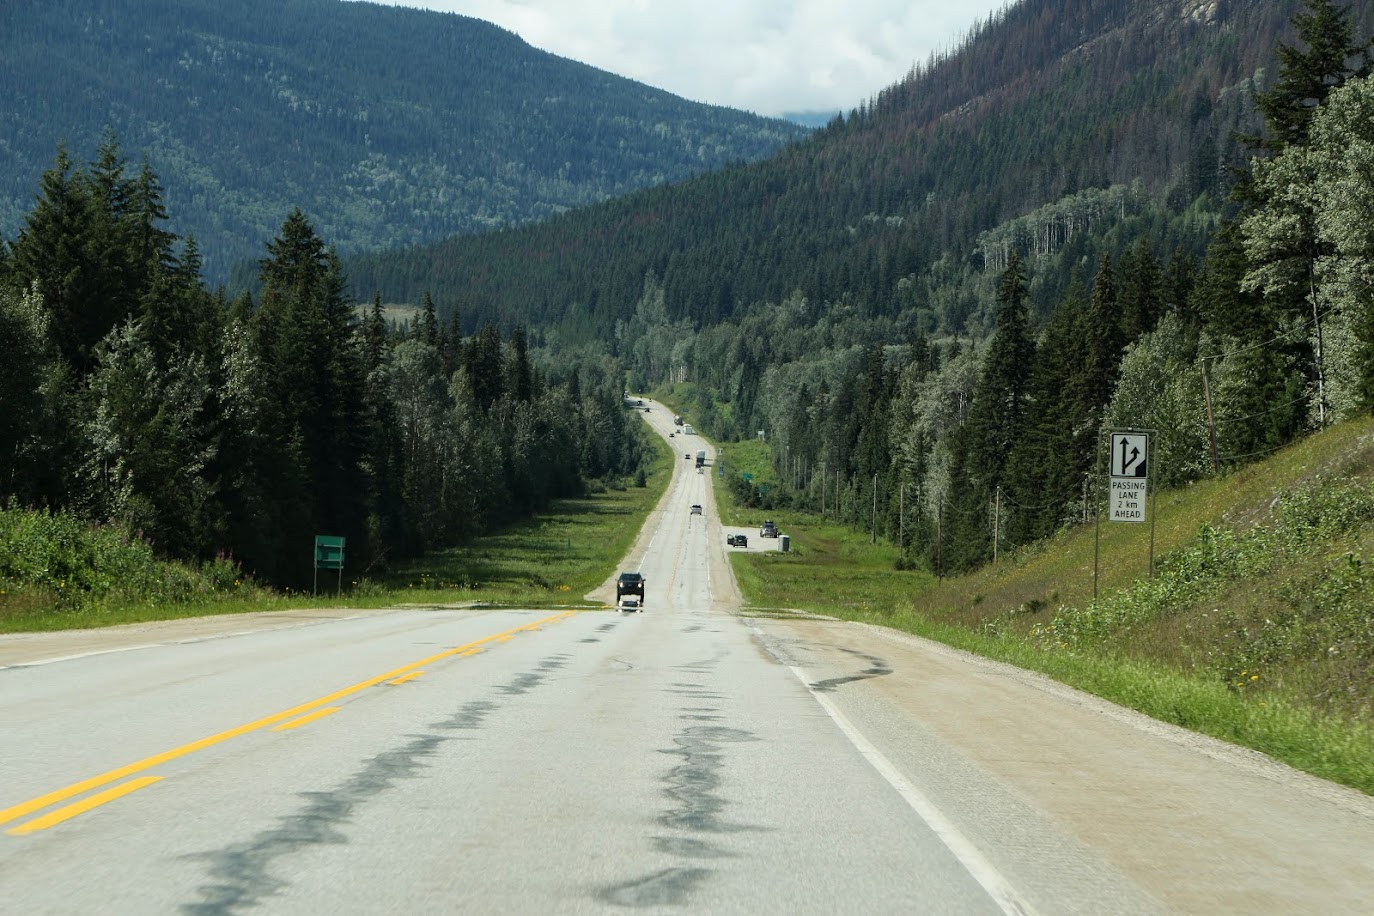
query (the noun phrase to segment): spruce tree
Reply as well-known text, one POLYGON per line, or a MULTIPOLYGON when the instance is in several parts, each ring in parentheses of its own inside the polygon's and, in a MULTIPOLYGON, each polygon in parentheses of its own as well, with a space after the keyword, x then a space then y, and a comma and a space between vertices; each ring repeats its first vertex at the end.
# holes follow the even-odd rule
POLYGON ((1269 135, 1264 144, 1269 149, 1280 151, 1290 145, 1306 145, 1312 116, 1329 94, 1353 76, 1367 76, 1370 67, 1369 42, 1355 44, 1348 8, 1327 0, 1304 0, 1305 10, 1295 15, 1293 21, 1302 48, 1281 43, 1276 50, 1279 61, 1279 76, 1272 87, 1255 95, 1256 104, 1266 119, 1269 135))

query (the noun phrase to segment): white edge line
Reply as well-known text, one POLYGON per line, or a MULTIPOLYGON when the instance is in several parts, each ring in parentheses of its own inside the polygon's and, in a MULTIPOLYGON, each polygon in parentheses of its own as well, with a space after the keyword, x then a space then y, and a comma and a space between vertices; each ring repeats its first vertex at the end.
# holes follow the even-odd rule
POLYGON ((152 643, 100 649, 86 652, 13 663, 8 665, 0 665, 0 669, 35 667, 96 656, 156 648, 166 643, 152 643))
POLYGON ((35 667, 109 654, 158 648, 174 645, 183 645, 238 637, 314 625, 319 619, 332 620, 354 620, 368 615, 356 614, 341 617, 321 618, 313 618, 297 623, 284 624, 280 626, 267 626, 251 629, 189 637, 184 639, 172 639, 162 642, 103 648, 80 653, 15 662, 10 664, 0 664, 0 670, 35 667))
POLYGON ((830 700, 810 687, 810 683, 801 670, 789 664, 788 669, 798 678, 856 748, 921 818, 1004 913, 1014 916, 1030 916, 1036 912, 1015 890, 988 859, 939 810, 932 801, 913 784, 856 728, 830 700))

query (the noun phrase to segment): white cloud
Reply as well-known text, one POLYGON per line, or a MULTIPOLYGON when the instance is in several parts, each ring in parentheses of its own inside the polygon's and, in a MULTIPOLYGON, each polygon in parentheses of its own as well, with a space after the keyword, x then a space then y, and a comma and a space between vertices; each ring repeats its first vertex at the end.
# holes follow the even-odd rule
POLYGON ((381 0, 402 5, 448 11, 489 21, 516 33, 537 48, 652 85, 688 99, 775 115, 787 111, 851 109, 898 80, 932 53, 952 48, 973 23, 1006 4, 1007 0, 790 0, 517 0, 381 0))

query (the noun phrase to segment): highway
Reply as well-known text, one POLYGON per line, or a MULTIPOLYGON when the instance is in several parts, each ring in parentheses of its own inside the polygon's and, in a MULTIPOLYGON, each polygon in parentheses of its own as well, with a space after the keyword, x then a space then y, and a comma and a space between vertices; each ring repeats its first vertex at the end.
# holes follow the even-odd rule
MULTIPOLYGON (((675 477, 623 565, 647 577, 645 611, 407 609, 273 613, 67 633, 0 636, 0 913, 938 913, 1367 912, 1374 897, 1374 800, 1247 753, 1143 718, 1039 677, 897 633, 841 622, 742 611, 708 477, 681 455, 714 450, 698 437, 674 436, 675 477)), ((644 419, 666 436, 672 415, 654 403, 644 419)), ((594 596, 613 603, 613 576, 594 596)))

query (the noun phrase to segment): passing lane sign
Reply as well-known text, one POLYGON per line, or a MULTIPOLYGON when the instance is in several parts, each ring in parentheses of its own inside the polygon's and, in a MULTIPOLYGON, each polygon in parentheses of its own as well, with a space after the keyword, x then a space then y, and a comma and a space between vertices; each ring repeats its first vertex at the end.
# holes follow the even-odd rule
POLYGON ((1145 522, 1148 491, 1148 434, 1133 433, 1113 433, 1111 439, 1109 502, 1109 520, 1125 522, 1145 522))
POLYGON ((1144 479, 1112 478, 1110 482, 1109 521, 1142 522, 1146 521, 1146 512, 1148 481, 1144 479))

